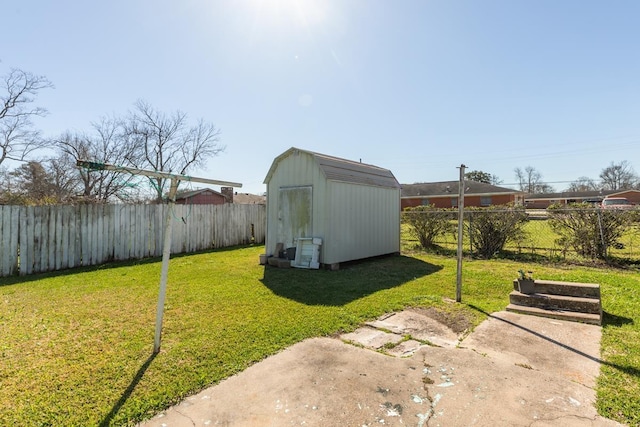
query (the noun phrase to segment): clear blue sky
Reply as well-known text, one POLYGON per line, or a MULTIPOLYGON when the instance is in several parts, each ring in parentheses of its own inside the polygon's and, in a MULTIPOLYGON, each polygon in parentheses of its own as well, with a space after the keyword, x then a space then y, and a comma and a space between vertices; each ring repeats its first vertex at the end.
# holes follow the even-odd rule
POLYGON ((225 152, 191 175, 244 183, 243 192, 260 193, 266 190, 263 181, 274 157, 293 146, 389 168, 401 183, 456 180, 460 163, 499 176, 505 184, 515 182, 514 167, 534 166, 558 191, 580 176, 595 178, 609 163, 627 160, 640 171, 640 1, 536 0, 431 1, 427 0, 135 0, 85 1, 3 0, 0 75, 15 67, 49 77, 56 89, 43 91, 37 102, 51 112, 36 123, 46 135, 55 136, 66 130, 85 131, 103 115, 126 113, 139 98, 168 113, 180 108, 194 120, 201 117, 221 128, 225 152))

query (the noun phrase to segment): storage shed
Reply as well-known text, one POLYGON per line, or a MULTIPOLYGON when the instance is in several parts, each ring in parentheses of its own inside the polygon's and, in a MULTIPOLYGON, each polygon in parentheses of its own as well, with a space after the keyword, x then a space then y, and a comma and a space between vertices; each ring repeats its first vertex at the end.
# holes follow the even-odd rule
POLYGON ((321 243, 318 262, 337 269, 339 263, 392 253, 400 253, 400 185, 390 170, 376 166, 300 149, 293 147, 276 157, 264 181, 267 186, 267 211, 266 256, 278 256, 277 249, 281 242, 285 249, 296 247, 298 240, 314 238, 321 243))

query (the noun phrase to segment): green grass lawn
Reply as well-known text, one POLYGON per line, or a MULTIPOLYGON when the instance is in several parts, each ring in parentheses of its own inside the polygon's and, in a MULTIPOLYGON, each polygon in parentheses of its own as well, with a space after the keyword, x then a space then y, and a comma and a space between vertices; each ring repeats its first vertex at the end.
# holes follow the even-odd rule
POLYGON ((501 260, 464 262, 463 305, 447 302, 455 297, 456 259, 420 253, 370 260, 333 271, 265 268, 257 264, 263 246, 222 250, 171 259, 161 353, 151 358, 160 268, 159 260, 134 264, 115 264, 48 275, 0 279, 0 425, 130 425, 305 338, 353 330, 365 320, 409 306, 436 306, 443 310, 463 313, 476 325, 485 318, 484 312, 500 311, 507 305, 511 282, 519 268, 533 270, 536 277, 601 283, 605 313, 602 346, 604 363, 598 385, 598 408, 601 414, 632 425, 640 425, 640 281, 637 272, 533 265, 501 260))

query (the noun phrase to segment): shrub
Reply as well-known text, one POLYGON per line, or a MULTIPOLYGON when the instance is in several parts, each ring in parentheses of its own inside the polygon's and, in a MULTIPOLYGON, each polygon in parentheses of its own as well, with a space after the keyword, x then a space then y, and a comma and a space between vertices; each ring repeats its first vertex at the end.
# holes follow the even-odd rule
POLYGON ((453 230, 454 225, 449 221, 455 216, 450 209, 439 209, 432 205, 426 205, 422 206, 412 207, 405 208, 402 217, 403 222, 410 226, 409 233, 419 241, 420 246, 426 249, 435 247, 435 239, 439 236, 453 230))
POLYGON ((474 249, 478 256, 489 259, 502 250, 507 242, 520 240, 524 235, 523 227, 528 218, 523 206, 505 205, 502 206, 478 207, 471 207, 467 209, 467 229, 474 249))
POLYGON ((634 220, 635 212, 627 210, 611 209, 605 209, 585 203, 580 204, 572 204, 567 206, 558 204, 550 206, 547 210, 549 215, 549 223, 552 230, 561 236, 558 240, 558 244, 567 247, 571 247, 581 256, 593 259, 606 259, 609 247, 619 245, 619 240, 634 220))

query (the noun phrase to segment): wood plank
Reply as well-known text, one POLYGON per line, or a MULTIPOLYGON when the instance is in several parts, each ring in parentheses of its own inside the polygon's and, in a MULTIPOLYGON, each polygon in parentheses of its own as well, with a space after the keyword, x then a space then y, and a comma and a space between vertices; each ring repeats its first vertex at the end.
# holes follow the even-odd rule
POLYGON ((145 258, 149 257, 149 246, 150 228, 148 214, 148 205, 141 205, 141 210, 140 217, 142 225, 141 249, 140 256, 141 258, 145 258))
POLYGON ((146 236, 146 223, 143 216, 143 209, 136 209, 136 228, 137 232, 136 237, 136 258, 140 259, 144 257, 144 244, 146 236))
POLYGON ((81 230, 80 229, 81 247, 81 261, 83 266, 91 265, 91 255, 90 244, 91 240, 90 231, 89 219, 90 211, 90 205, 83 205, 80 210, 81 230))
POLYGON ((106 241, 104 243, 106 247, 105 260, 109 262, 113 261, 114 257, 114 219, 115 205, 105 205, 106 213, 105 221, 104 223, 105 229, 104 233, 106 237, 106 241))
POLYGON ((19 225, 19 237, 18 241, 19 257, 18 261, 19 267, 19 275, 26 275, 26 267, 28 258, 27 251, 28 253, 28 248, 26 243, 28 238, 27 235, 27 216, 26 207, 18 207, 19 225))
POLYGON ((15 275, 19 273, 19 241, 21 208, 14 206, 10 208, 10 219, 9 221, 11 229, 9 246, 10 250, 9 254, 10 260, 7 262, 10 266, 10 275, 15 275))
POLYGON ((69 258, 69 234, 70 230, 69 223, 69 206, 61 206, 56 221, 56 234, 59 238, 60 245, 58 249, 59 252, 56 258, 56 270, 64 269, 68 268, 69 258))
POLYGON ((22 272, 22 263, 23 247, 24 249, 24 274, 32 274, 34 270, 34 207, 28 206, 30 207, 25 207, 25 212, 26 216, 25 220, 25 238, 21 243, 21 248, 20 252, 21 256, 21 274, 22 272))
POLYGON ((122 243, 123 237, 121 210, 122 212, 121 206, 114 206, 114 217, 113 221, 114 225, 114 231, 113 244, 114 260, 122 260, 122 243))
POLYGON ((33 260, 34 260, 33 267, 33 273, 37 273, 42 272, 42 259, 43 230, 42 221, 43 223, 42 207, 36 206, 34 209, 34 224, 33 239, 34 243, 33 260))
POLYGON ((76 264, 75 265, 76 229, 76 207, 72 206, 68 206, 66 210, 65 215, 63 219, 63 226, 67 227, 68 241, 66 248, 64 259, 65 262, 63 268, 73 268, 76 264))
POLYGON ((82 206, 76 206, 73 210, 73 216, 72 221, 74 225, 73 230, 73 241, 69 235, 69 241, 72 245, 73 251, 73 258, 69 253, 69 260, 72 264, 71 267, 77 267, 82 265, 82 206))
POLYGON ((48 222, 49 234, 48 257, 48 271, 52 271, 56 270, 56 257, 60 244, 58 241, 59 237, 56 233, 56 223, 59 210, 60 206, 49 206, 49 215, 48 222))
POLYGON ((10 239, 9 237, 11 233, 10 214, 11 206, 4 206, 0 205, 0 277, 8 276, 11 270, 10 263, 10 239))
POLYGON ((157 232, 156 247, 156 256, 161 256, 163 251, 163 247, 165 228, 165 216, 166 214, 165 209, 166 209, 165 205, 156 205, 156 225, 158 233, 157 232))
POLYGON ((170 218, 172 229, 172 245, 171 252, 176 254, 183 253, 183 247, 185 230, 184 225, 181 221, 176 221, 176 216, 182 213, 182 205, 173 205, 173 211, 170 218))
POLYGON ((128 248, 125 259, 134 259, 136 256, 136 249, 135 244, 136 242, 135 237, 137 224, 135 222, 135 213, 134 206, 127 206, 127 210, 128 214, 127 217, 129 233, 127 237, 128 248))
POLYGON ((7 266, 9 247, 8 249, 9 241, 8 237, 10 233, 10 225, 8 224, 8 220, 5 220, 5 216, 9 216, 9 207, 7 207, 0 205, 0 277, 6 276, 9 269, 8 264, 7 266))
POLYGON ((97 265, 101 263, 99 256, 99 250, 101 234, 101 205, 91 205, 91 215, 89 221, 90 226, 91 230, 91 265, 97 265))
POLYGON ((54 236, 50 237, 49 229, 50 213, 50 206, 41 206, 42 232, 41 236, 42 240, 41 247, 41 272, 45 272, 49 271, 49 261, 50 245, 53 241, 54 236))
POLYGON ((49 237, 52 238, 53 245, 50 246, 49 251, 49 268, 52 270, 60 270, 60 257, 62 253, 60 249, 62 246, 62 237, 60 227, 60 220, 62 216, 62 210, 65 206, 53 206, 51 209, 51 215, 49 219, 49 237))

